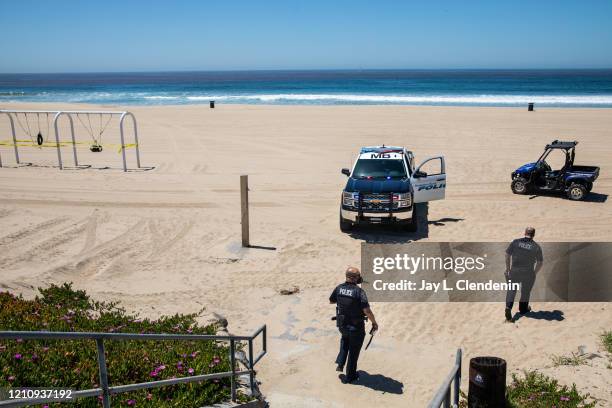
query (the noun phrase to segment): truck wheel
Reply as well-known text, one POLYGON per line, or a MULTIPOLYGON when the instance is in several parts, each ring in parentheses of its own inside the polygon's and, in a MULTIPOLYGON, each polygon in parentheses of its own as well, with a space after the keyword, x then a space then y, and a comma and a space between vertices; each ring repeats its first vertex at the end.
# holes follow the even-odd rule
POLYGON ((577 201, 583 200, 586 197, 587 193, 587 189, 584 185, 576 183, 572 183, 567 191, 567 195, 570 200, 577 201))
POLYGON ((417 232, 418 228, 418 221, 417 208, 419 208, 415 205, 413 209, 412 216, 410 220, 402 225, 404 231, 411 232, 417 232))
POLYGON ((513 180, 511 184, 511 188, 513 193, 516 194, 527 194, 529 191, 528 183, 526 179, 521 177, 518 177, 513 180))
POLYGON ((352 222, 349 221, 345 219, 340 215, 340 230, 345 233, 348 232, 350 232, 352 230, 353 226, 352 222))

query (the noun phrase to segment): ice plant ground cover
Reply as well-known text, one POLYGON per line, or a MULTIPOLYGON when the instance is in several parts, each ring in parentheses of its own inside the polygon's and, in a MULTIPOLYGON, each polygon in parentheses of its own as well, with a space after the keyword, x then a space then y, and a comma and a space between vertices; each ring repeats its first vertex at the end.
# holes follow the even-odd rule
MULTIPOLYGON (((512 382, 507 386, 506 397, 506 408, 592 408, 596 407, 597 402, 587 394, 581 394, 576 388, 574 383, 571 388, 564 385, 560 385, 557 380, 536 371, 525 371, 522 377, 512 373, 512 382)), ((462 390, 459 408, 468 408, 467 395, 462 390)))
POLYGON ((507 395, 509 408, 527 407, 530 408, 548 408, 552 407, 561 408, 588 408, 596 406, 596 401, 592 400, 587 393, 584 395, 578 392, 574 384, 571 388, 560 384, 554 379, 535 371, 524 372, 524 377, 521 378, 515 374, 512 375, 512 382, 508 387, 507 395))
POLYGON ((603 346, 605 350, 608 354, 612 355, 612 329, 611 331, 607 331, 601 334, 601 341, 603 346))
MULTIPOLYGON (((31 301, 7 292, 0 292, 0 330, 26 330, 143 333, 214 334, 217 328, 213 325, 199 327, 195 319, 197 314, 162 317, 157 320, 141 319, 137 316, 129 314, 115 303, 93 301, 84 291, 73 289, 71 283, 44 289, 39 288, 40 295, 31 301)), ((76 389, 87 389, 99 387, 98 367, 95 342, 91 340, 17 340, 0 340, 0 387, 66 387, 76 389)), ((211 341, 105 341, 106 354, 110 385, 128 384, 225 371, 230 371, 228 344, 211 341)), ((198 407, 230 400, 230 379, 225 379, 171 386, 115 395, 111 401, 114 406, 182 407, 198 407)), ((81 407, 100 407, 100 402, 95 397, 77 400, 70 406, 81 407)))
POLYGON ((600 337, 602 345, 607 355, 608 359, 608 369, 612 369, 612 330, 608 331, 606 331, 601 334, 600 337))

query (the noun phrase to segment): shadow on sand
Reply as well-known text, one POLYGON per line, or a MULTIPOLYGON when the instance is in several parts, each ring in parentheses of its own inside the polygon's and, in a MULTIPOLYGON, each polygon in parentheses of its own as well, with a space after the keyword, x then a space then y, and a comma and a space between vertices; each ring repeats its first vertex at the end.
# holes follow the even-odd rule
MULTIPOLYGON (((608 195, 599 193, 589 192, 583 200, 583 201, 587 202, 598 203, 604 203, 608 200, 608 195)), ((531 200, 536 198, 540 196, 551 196, 555 197, 556 196, 560 198, 566 198, 565 194, 552 192, 546 192, 544 193, 540 193, 536 195, 532 195, 528 198, 531 200)))
POLYGON ((417 221, 417 229, 415 232, 403 231, 399 227, 388 225, 372 225, 356 226, 349 234, 352 238, 364 241, 368 243, 400 244, 427 238, 429 234, 429 225, 442 226, 446 225, 447 223, 463 221, 463 218, 452 218, 446 217, 435 220, 428 220, 428 203, 418 203, 415 209, 417 221))
MULTIPOLYGON (((371 374, 365 371, 358 370, 359 379, 351 384, 354 385, 366 387, 375 391, 379 391, 383 393, 398 394, 403 394, 403 383, 392 378, 379 374, 371 374)), ((339 378, 344 381, 345 375, 344 374, 340 374, 339 378)))
POLYGON ((538 311, 536 312, 532 311, 522 315, 518 312, 513 316, 513 321, 517 321, 521 318, 529 318, 538 320, 557 321, 564 321, 564 312, 560 310, 554 310, 552 311, 538 311))
MULTIPOLYGON (((74 170, 117 170, 124 171, 123 167, 114 167, 108 166, 96 167, 92 165, 86 164, 81 164, 77 166, 71 165, 63 165, 63 170, 67 171, 74 170)), ((27 162, 23 162, 19 164, 7 165, 3 165, 3 167, 8 168, 18 168, 22 167, 41 168, 46 168, 59 169, 59 165, 48 165, 36 164, 27 162)), ((126 172, 143 172, 155 170, 156 166, 142 166, 139 168, 128 168, 126 172)))
POLYGON ((608 195, 607 194, 595 193, 591 192, 585 197, 584 201, 589 202, 599 203, 603 203, 607 201, 608 197, 608 195))

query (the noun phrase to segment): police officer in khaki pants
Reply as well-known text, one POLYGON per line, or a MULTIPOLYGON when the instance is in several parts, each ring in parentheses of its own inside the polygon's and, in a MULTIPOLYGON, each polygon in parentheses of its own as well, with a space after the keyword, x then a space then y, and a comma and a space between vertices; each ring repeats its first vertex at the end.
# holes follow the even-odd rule
POLYGON ((352 383, 360 377, 357 373, 357 363, 362 345, 365 337, 365 316, 371 321, 373 330, 378 330, 378 325, 369 305, 365 291, 358 286, 362 281, 361 275, 359 269, 355 267, 348 267, 345 273, 346 281, 335 288, 330 297, 330 303, 337 305, 336 323, 341 334, 340 349, 339 353, 336 359, 337 371, 343 371, 346 363, 346 375, 343 383, 352 383))

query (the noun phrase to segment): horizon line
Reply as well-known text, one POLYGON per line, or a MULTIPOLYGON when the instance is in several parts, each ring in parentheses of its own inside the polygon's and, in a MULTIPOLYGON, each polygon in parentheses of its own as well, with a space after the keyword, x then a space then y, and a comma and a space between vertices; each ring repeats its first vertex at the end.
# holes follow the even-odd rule
POLYGON ((538 67, 530 68, 291 68, 287 69, 283 68, 263 69, 179 69, 157 70, 129 70, 125 71, 121 70, 99 71, 61 71, 39 72, 0 72, 0 75, 45 75, 80 74, 143 74, 166 73, 207 73, 234 72, 238 73, 243 72, 368 72, 401 71, 612 71, 612 66, 610 67, 603 67, 547 68, 538 67))

